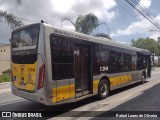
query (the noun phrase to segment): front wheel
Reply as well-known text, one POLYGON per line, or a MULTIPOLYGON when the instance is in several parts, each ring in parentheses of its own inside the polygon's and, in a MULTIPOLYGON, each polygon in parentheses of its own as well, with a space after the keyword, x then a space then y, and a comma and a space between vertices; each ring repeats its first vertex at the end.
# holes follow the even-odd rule
POLYGON ((108 81, 104 80, 101 80, 100 84, 99 82, 98 91, 98 97, 99 99, 103 99, 107 97, 109 93, 109 85, 108 81))

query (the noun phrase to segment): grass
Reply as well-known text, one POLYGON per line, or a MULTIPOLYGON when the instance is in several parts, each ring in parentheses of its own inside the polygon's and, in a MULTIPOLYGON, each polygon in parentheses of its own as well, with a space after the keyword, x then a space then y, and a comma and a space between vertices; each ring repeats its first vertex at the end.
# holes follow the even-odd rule
POLYGON ((11 80, 11 76, 9 75, 4 75, 0 76, 0 83, 5 82, 9 82, 11 80))

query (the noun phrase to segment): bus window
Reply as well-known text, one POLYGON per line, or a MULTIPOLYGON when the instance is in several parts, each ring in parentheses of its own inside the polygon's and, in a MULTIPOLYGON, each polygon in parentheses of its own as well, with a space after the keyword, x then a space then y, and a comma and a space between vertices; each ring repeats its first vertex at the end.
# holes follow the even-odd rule
POLYGON ((122 53, 111 51, 109 55, 110 56, 109 59, 109 72, 112 73, 121 72, 122 70, 122 53))
POLYGON ((64 79, 73 78, 74 76, 73 72, 74 64, 74 59, 73 48, 73 44, 71 40, 69 40, 69 38, 57 36, 55 37, 56 36, 51 36, 51 41, 50 39, 51 46, 51 50, 52 66, 52 74, 53 80, 57 80, 64 79))
POLYGON ((108 65, 109 55, 109 51, 107 50, 100 50, 100 46, 98 45, 96 46, 95 46, 94 50, 95 54, 94 55, 94 74, 105 72, 105 73, 108 72, 108 65))
POLYGON ((145 55, 138 53, 137 54, 137 70, 145 69, 147 66, 147 57, 145 55))
POLYGON ((100 74, 100 62, 99 55, 100 49, 100 45, 93 45, 93 73, 96 74, 100 74))
POLYGON ((125 71, 131 71, 132 69, 132 59, 131 55, 125 54, 123 54, 123 71, 127 72, 125 71))
POLYGON ((26 49, 35 49, 37 45, 38 37, 39 30, 39 26, 34 26, 36 27, 30 27, 26 29, 22 30, 20 30, 13 32, 12 37, 12 46, 13 50, 21 50, 21 48, 26 49))
POLYGON ((136 55, 132 55, 132 69, 133 71, 136 70, 136 64, 137 56, 136 55))

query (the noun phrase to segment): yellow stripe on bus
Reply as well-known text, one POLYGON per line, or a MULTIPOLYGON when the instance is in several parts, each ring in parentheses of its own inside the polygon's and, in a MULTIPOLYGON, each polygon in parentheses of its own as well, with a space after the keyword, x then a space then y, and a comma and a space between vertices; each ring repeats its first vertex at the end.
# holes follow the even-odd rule
POLYGON ((130 75, 126 75, 122 76, 114 77, 109 78, 110 80, 110 84, 111 86, 115 86, 126 83, 130 81, 132 81, 132 76, 130 75))
POLYGON ((58 87, 56 88, 52 88, 52 93, 54 97, 53 96, 52 102, 56 102, 71 98, 75 97, 75 85, 74 84, 70 84, 72 85, 58 87))
POLYGON ((99 80, 94 80, 93 83, 93 91, 97 91, 98 89, 99 80))
MULTIPOLYGON (((122 76, 112 77, 109 78, 110 84, 110 86, 117 86, 121 84, 128 83, 126 82, 132 81, 132 76, 130 75, 126 75, 122 76)), ((93 91, 97 91, 98 89, 98 85, 100 80, 94 80, 93 83, 93 91)))
MULTIPOLYGON (((71 98, 75 97, 75 84, 70 84, 72 85, 63 86, 55 88, 52 88, 52 94, 54 97, 52 98, 52 102, 57 102, 71 98)), ((111 77, 109 78, 110 82, 110 86, 117 86, 121 84, 128 83, 126 82, 132 81, 132 76, 130 75, 123 75, 125 76, 111 77)), ((94 80, 93 83, 93 91, 97 91, 98 89, 98 85, 100 80, 94 80)))

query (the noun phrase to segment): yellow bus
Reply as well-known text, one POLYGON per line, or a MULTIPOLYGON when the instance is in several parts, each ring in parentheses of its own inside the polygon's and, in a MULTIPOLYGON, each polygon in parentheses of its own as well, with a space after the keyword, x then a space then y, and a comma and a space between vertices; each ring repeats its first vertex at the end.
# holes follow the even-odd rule
POLYGON ((12 74, 12 80, 11 84, 12 92, 15 95, 34 101, 47 105, 52 105, 65 103, 78 101, 86 98, 92 96, 97 95, 101 100, 107 97, 110 91, 119 88, 135 83, 140 82, 144 82, 147 78, 151 76, 151 65, 150 52, 146 50, 141 49, 118 43, 112 40, 90 36, 56 27, 42 22, 35 24, 27 25, 12 32, 11 44, 12 74))

